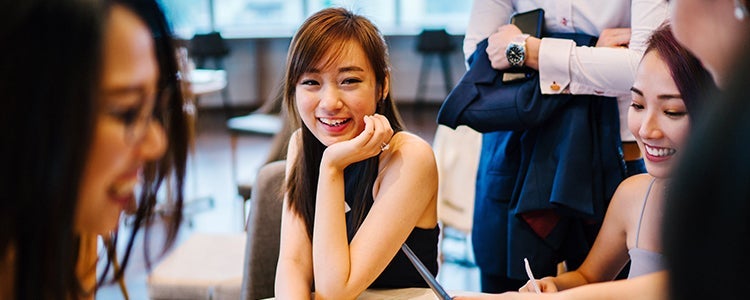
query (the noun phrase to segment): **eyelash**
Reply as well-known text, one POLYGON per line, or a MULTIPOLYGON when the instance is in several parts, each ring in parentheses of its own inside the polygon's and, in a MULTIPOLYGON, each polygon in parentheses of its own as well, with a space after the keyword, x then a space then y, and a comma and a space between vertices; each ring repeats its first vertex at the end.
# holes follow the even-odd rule
POLYGON ((362 80, 355 78, 347 78, 341 83, 348 84, 352 84, 362 82, 362 80))
MULTIPOLYGON (((362 80, 355 78, 346 78, 348 79, 344 79, 341 83, 342 84, 348 85, 349 84, 354 84, 362 82, 362 80)), ((307 79, 309 80, 302 80, 300 83, 300 85, 318 85, 319 83, 315 80, 307 79)))
POLYGON ((689 113, 682 111, 665 111, 664 113, 669 116, 672 117, 681 117, 686 115, 689 113))
MULTIPOLYGON (((680 117, 684 116, 688 114, 686 111, 664 111, 664 114, 671 117, 680 117)), ((630 104, 631 107, 638 111, 644 109, 644 106, 640 104, 634 102, 630 104)))
POLYGON ((132 107, 134 108, 130 108, 123 111, 118 111, 112 112, 112 115, 126 125, 132 125, 138 120, 140 112, 140 109, 136 107, 132 107))

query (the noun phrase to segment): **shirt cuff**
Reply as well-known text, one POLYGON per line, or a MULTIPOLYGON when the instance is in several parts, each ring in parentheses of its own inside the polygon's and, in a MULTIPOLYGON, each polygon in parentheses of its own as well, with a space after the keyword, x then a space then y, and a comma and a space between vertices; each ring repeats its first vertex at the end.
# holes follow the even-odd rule
POLYGON ((540 87, 542 94, 559 94, 564 92, 568 87, 571 81, 569 61, 571 52, 576 45, 574 41, 566 39, 547 38, 543 38, 540 43, 539 56, 539 69, 540 87))

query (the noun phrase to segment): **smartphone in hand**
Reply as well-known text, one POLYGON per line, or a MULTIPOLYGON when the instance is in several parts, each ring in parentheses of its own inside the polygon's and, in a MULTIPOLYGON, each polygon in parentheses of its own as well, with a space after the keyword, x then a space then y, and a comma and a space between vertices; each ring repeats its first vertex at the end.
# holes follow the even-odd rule
MULTIPOLYGON (((544 28, 544 10, 540 8, 525 12, 514 14, 511 18, 510 23, 516 25, 522 32, 541 39, 544 28)), ((518 68, 511 68, 504 72, 502 82, 511 82, 530 78, 535 71, 529 68, 523 67, 518 68)))
POLYGON ((521 13, 514 14, 511 18, 510 23, 516 25, 522 32, 538 38, 542 36, 544 28, 544 10, 540 8, 529 11, 521 13))

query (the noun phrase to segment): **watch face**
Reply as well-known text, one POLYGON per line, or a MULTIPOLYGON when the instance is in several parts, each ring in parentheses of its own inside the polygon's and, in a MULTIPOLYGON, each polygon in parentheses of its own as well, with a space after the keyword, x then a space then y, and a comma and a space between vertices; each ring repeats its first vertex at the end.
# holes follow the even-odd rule
POLYGON ((525 51, 524 47, 520 45, 515 43, 511 43, 508 47, 506 52, 506 56, 509 63, 513 66, 518 66, 522 65, 525 57, 525 51))

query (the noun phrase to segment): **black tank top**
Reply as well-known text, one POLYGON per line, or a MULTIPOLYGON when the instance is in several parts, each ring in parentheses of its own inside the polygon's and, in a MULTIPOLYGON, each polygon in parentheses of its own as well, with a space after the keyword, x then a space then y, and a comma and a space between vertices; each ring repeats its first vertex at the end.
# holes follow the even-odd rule
MULTIPOLYGON (((399 249, 395 256, 381 274, 368 288, 396 288, 419 287, 429 287, 417 270, 411 263, 404 253, 399 249)), ((433 275, 436 276, 438 271, 437 255, 438 239, 440 230, 438 225, 431 229, 414 228, 405 242, 433 275)), ((346 186, 345 190, 349 192, 355 189, 354 182, 346 179, 351 178, 347 172, 369 172, 366 170, 361 170, 362 165, 358 164, 350 166, 345 170, 345 182, 346 186)), ((371 193, 365 193, 365 215, 368 213, 374 202, 371 193)), ((350 221, 351 212, 346 213, 347 230, 349 231, 351 227, 350 221)), ((353 207, 351 198, 347 193, 346 200, 347 204, 353 207)), ((369 171, 377 174, 378 170, 376 167, 369 171)), ((355 234, 348 234, 349 243, 355 234)))
MULTIPOLYGON (((419 287, 429 287, 425 281, 403 252, 399 250, 396 255, 379 277, 370 285, 370 288, 396 288, 419 287)), ((435 277, 438 271, 437 250, 437 243, 440 230, 438 226, 432 229, 424 229, 415 227, 405 242, 421 260, 435 277)))

